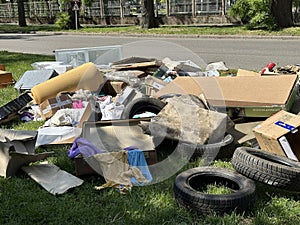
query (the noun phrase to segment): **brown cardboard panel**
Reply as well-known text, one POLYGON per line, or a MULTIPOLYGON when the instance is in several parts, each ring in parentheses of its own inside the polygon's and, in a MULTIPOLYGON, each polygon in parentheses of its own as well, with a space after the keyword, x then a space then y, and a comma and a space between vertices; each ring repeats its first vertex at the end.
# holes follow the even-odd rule
POLYGON ((256 72, 242 69, 238 69, 237 74, 235 75, 240 76, 261 76, 261 74, 256 72))
POLYGON ((298 79, 296 75, 286 75, 284 76, 257 76, 215 77, 178 77, 172 82, 166 85, 166 86, 156 93, 155 98, 166 94, 176 93, 183 94, 193 94, 198 96, 203 93, 211 105, 218 106, 236 107, 251 106, 262 106, 285 105, 289 99, 298 79))
POLYGON ((300 151, 298 147, 300 140, 300 134, 299 130, 300 124, 300 116, 281 110, 258 125, 253 129, 254 134, 261 148, 262 149, 267 151, 299 161, 300 157, 300 151))
POLYGON ((42 118, 45 119, 49 118, 54 115, 54 113, 63 108, 73 108, 73 106, 71 98, 66 94, 61 94, 55 98, 51 98, 46 100, 39 105, 41 112, 42 118))

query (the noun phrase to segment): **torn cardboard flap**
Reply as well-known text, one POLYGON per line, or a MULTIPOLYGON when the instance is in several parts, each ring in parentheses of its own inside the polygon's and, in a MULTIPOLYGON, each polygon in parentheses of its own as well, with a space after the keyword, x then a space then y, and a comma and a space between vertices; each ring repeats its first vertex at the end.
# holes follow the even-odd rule
POLYGON ((135 146, 142 150, 154 150, 155 147, 151 136, 144 134, 141 127, 138 125, 140 120, 136 119, 130 119, 128 120, 119 120, 92 122, 87 122, 83 123, 82 133, 82 137, 85 138, 95 145, 98 149, 102 150, 106 150, 110 152, 119 151, 129 146, 135 146))
POLYGON ((7 177, 9 177, 15 175, 19 169, 23 166, 30 164, 28 163, 39 161, 44 159, 54 154, 54 152, 48 152, 36 154, 31 154, 22 152, 18 152, 12 144, 0 142, 0 176, 7 177))
POLYGON ((19 153, 34 154, 35 150, 34 148, 36 140, 37 135, 37 131, 23 130, 22 130, 1 129, 0 130, 0 141, 3 142, 9 142, 19 153))

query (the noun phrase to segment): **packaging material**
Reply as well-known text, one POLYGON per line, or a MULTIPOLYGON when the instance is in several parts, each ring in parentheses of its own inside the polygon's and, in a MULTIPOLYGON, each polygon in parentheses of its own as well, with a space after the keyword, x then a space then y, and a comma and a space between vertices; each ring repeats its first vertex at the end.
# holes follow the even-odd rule
POLYGON ((240 76, 261 76, 261 74, 256 72, 242 69, 238 69, 237 74, 235 75, 240 76))
POLYGON ((5 87, 9 85, 15 84, 14 83, 14 79, 13 81, 12 73, 2 70, 0 70, 0 88, 5 87))
POLYGON ((36 142, 35 147, 44 146, 42 145, 61 144, 68 144, 73 143, 74 139, 80 136, 82 129, 78 127, 65 126, 61 126, 59 127, 43 127, 38 129, 38 133, 36 142))
MULTIPOLYGON (((151 136, 144 134, 141 127, 139 125, 144 121, 149 121, 148 117, 147 119, 140 119, 118 120, 105 121, 93 122, 87 122, 83 123, 82 132, 80 136, 88 140, 95 145, 98 149, 103 150, 110 152, 116 152, 121 150, 130 146, 134 146, 142 150, 148 165, 151 165, 157 163, 157 156, 154 144, 151 136)), ((74 159, 75 163, 76 175, 80 176, 95 173, 95 171, 85 162, 83 158, 79 156, 74 159)))
POLYGON ((14 87, 17 90, 21 92, 27 90, 29 90, 34 86, 52 78, 58 75, 58 73, 54 70, 48 70, 44 69, 46 70, 29 70, 25 72, 15 84, 14 87))
POLYGON ((28 103, 32 101, 32 99, 31 95, 27 92, 26 92, 22 94, 15 99, 0 107, 0 123, 5 122, 6 122, 17 117, 20 110, 24 108, 28 103))
POLYGON ((152 76, 148 75, 145 80, 144 85, 145 83, 145 94, 149 96, 151 96, 153 95, 167 84, 167 83, 160 79, 152 76))
POLYGON ((298 87, 298 79, 297 75, 285 75, 283 76, 237 76, 233 77, 229 76, 211 77, 178 77, 155 94, 154 97, 159 97, 168 94, 193 94, 197 96, 204 94, 209 104, 216 108, 226 108, 228 115, 235 117, 235 116, 254 117, 267 117, 283 109, 289 112, 294 102, 298 87))
POLYGON ((278 155, 285 156, 293 160, 298 161, 300 160, 300 153, 299 149, 300 135, 299 129, 300 125, 300 116, 282 110, 268 118, 253 129, 254 134, 256 138, 261 149, 274 153, 278 155))
POLYGON ((234 124, 234 127, 228 131, 234 138, 234 140, 236 140, 238 144, 242 144, 245 143, 250 144, 256 141, 253 131, 253 128, 260 124, 262 122, 260 121, 256 121, 254 122, 250 122, 238 123, 234 124))
POLYGON ((218 70, 227 71, 229 70, 226 66, 224 62, 220 61, 221 62, 216 62, 210 63, 207 65, 205 70, 207 71, 212 70, 218 70))
POLYGON ((35 144, 37 135, 37 131, 25 130, 2 129, 0 129, 0 130, 0 141, 3 142, 8 142, 13 145, 18 152, 30 154, 34 154, 35 150, 35 144))
POLYGON ((175 71, 180 72, 178 71, 189 72, 197 72, 201 71, 201 68, 193 62, 189 60, 185 61, 174 61, 167 57, 163 59, 162 62, 167 68, 168 70, 175 71))
POLYGON ((22 169, 25 172, 34 180, 38 183, 46 190, 50 193, 54 195, 62 194, 64 193, 71 188, 73 188, 79 186, 83 183, 83 180, 82 180, 67 172, 62 170, 58 167, 57 166, 52 164, 40 163, 40 164, 28 166, 23 166, 22 169))
POLYGON ((97 68, 94 63, 86 63, 82 65, 66 72, 62 74, 51 79, 34 86, 31 90, 31 92, 37 105, 41 103, 47 99, 56 97, 57 94, 62 92, 75 91, 80 89, 94 91, 98 91, 99 87, 104 84, 105 80, 103 76, 97 68))
POLYGON ((122 90, 128 85, 125 82, 121 81, 119 81, 107 80, 102 88, 100 93, 106 95, 116 96, 118 94, 122 92, 122 90))
POLYGON ((54 152, 47 152, 35 154, 33 149, 28 149, 28 151, 27 152, 22 149, 18 150, 18 145, 14 145, 13 143, 7 142, 0 142, 0 176, 7 177, 14 176, 22 166, 28 165, 30 163, 39 161, 51 156, 53 156, 54 152))
POLYGON ((46 100, 39 105, 41 111, 41 115, 44 120, 51 117, 52 116, 60 109, 69 108, 73 108, 72 100, 71 99, 68 95, 69 94, 60 94, 55 98, 51 98, 46 100))

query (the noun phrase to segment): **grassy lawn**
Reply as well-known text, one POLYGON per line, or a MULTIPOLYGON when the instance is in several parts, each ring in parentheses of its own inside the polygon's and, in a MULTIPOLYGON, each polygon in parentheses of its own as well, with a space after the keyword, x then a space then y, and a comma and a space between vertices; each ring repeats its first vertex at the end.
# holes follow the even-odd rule
POLYGON ((14 24, 0 24, 0 32, 7 32, 14 33, 18 32, 23 33, 29 33, 41 31, 45 32, 49 31, 54 32, 75 32, 86 33, 109 34, 122 34, 139 35, 143 34, 154 35, 191 35, 195 36, 200 35, 240 35, 247 36, 251 35, 270 36, 278 36, 282 35, 293 36, 300 36, 300 27, 296 26, 291 28, 288 28, 277 31, 255 30, 250 30, 245 26, 179 26, 160 26, 159 28, 149 29, 143 29, 139 26, 135 26, 131 25, 127 26, 104 26, 82 25, 83 27, 77 30, 61 30, 53 25, 29 25, 26 27, 20 27, 14 24))
MULTIPOLYGON (((70 190, 66 193, 58 196, 54 196, 50 194, 24 173, 20 171, 16 176, 4 179, 0 177, 0 224, 79 224, 155 224, 159 225, 166 224, 178 224, 182 225, 193 224, 216 224, 229 225, 240 224, 289 225, 300 224, 300 203, 299 194, 290 193, 257 183, 257 200, 252 212, 239 215, 233 213, 222 216, 211 215, 207 216, 197 216, 178 206, 175 201, 173 194, 173 186, 176 175, 159 183, 142 187, 133 187, 129 193, 122 195, 114 189, 108 188, 97 192, 94 187, 104 183, 104 179, 99 176, 85 176, 83 185, 70 190)), ((31 64, 38 61, 54 61, 54 57, 48 56, 12 53, 2 51, 0 55, 0 63, 6 65, 6 70, 13 73, 14 80, 18 80, 26 70, 32 69, 31 64)), ((47 148, 56 154, 48 160, 71 174, 75 174, 74 162, 66 156, 70 145, 60 145, 47 148)), ((35 130, 42 124, 38 122, 22 122, 15 120, 9 123, 2 124, 0 128, 9 128, 27 130, 35 130)), ((18 94, 12 86, 0 90, 2 105, 15 98, 18 94)), ((230 162, 224 161, 216 161, 213 166, 232 168, 230 162)), ((201 165, 201 160, 187 164, 181 171, 201 165)), ((220 186, 215 190, 210 192, 220 193, 220 186)))

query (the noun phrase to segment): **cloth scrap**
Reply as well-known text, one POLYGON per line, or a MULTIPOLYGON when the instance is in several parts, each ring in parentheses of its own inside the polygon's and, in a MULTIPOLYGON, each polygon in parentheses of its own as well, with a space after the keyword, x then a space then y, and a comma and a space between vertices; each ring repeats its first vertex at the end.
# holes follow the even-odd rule
POLYGON ((148 181, 143 175, 141 171, 136 167, 130 167, 128 163, 127 155, 127 151, 123 150, 116 152, 110 152, 99 154, 84 158, 85 160, 94 170, 105 178, 106 182, 104 185, 94 187, 97 191, 107 187, 113 187, 117 188, 121 187, 124 188, 129 189, 133 186, 131 182, 131 177, 135 177, 136 180, 141 183, 147 183, 148 181))
POLYGON ((80 154, 84 157, 92 156, 93 155, 103 153, 108 151, 98 149, 97 147, 88 140, 84 138, 80 137, 77 137, 74 141, 71 147, 68 151, 68 157, 72 159, 79 155, 80 154))
MULTIPOLYGON (((152 181, 152 176, 149 170, 144 154, 142 150, 138 149, 133 149, 135 150, 129 150, 127 154, 128 156, 128 163, 130 166, 131 167, 137 167, 141 172, 143 176, 147 179, 147 183, 152 181)), ((136 179, 135 177, 131 177, 131 183, 134 185, 138 186, 142 186, 146 183, 142 183, 137 180, 136 179)))

